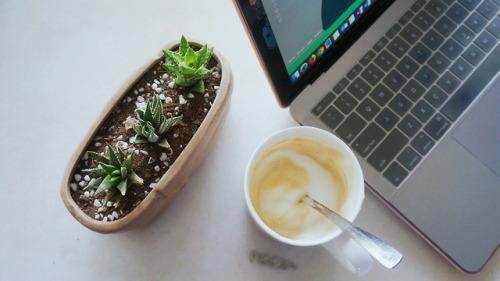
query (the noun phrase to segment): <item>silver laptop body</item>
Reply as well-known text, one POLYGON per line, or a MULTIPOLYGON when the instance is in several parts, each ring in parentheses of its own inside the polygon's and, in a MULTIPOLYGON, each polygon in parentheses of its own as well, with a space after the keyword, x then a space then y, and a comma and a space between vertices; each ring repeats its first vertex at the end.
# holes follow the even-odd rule
MULTIPOLYGON (((500 50, 498 39, 482 53, 481 62, 467 63, 469 73, 456 81, 462 61, 472 60, 470 54, 444 59, 454 70, 431 71, 435 76, 431 85, 426 85, 422 96, 428 95, 424 101, 405 99, 400 102, 402 107, 409 101, 404 112, 399 115, 397 96, 403 92, 412 90, 411 81, 420 91, 426 82, 413 83, 419 79, 426 79, 425 73, 418 73, 408 77, 404 75, 389 77, 397 65, 404 65, 403 60, 410 52, 400 54, 389 52, 393 67, 381 72, 368 71, 376 58, 380 60, 387 45, 395 43, 397 37, 409 36, 406 47, 411 49, 422 42, 428 31, 412 21, 417 17, 431 28, 439 24, 447 23, 456 9, 457 16, 463 8, 468 9, 469 24, 473 30, 473 16, 486 19, 490 31, 480 31, 471 38, 460 38, 457 30, 437 41, 441 46, 427 56, 435 59, 430 67, 431 59, 416 67, 439 68, 437 56, 446 53, 445 46, 450 38, 466 45, 463 49, 482 47, 480 40, 495 33, 499 15, 500 1, 449 0, 437 1, 413 1, 403 0, 394 2, 376 22, 322 75, 303 89, 290 105, 291 116, 300 124, 321 128, 341 136, 356 152, 361 163, 367 187, 454 265, 462 271, 470 273, 478 272, 492 256, 500 243, 500 50), (394 107, 385 110, 391 114, 384 119, 381 112, 388 107, 380 105, 375 94, 370 93, 351 104, 341 96, 346 92, 351 92, 353 81, 360 81, 372 91, 382 84, 385 90, 392 90, 392 83, 403 83, 391 92, 390 102, 394 107), (397 24, 402 29, 409 28, 407 34, 403 35, 391 32, 397 24), (379 134, 382 122, 395 123, 383 134, 379 134), (450 92, 441 93, 447 82, 452 84, 450 92), (418 37, 413 43, 411 29, 416 27, 418 37), (359 133, 350 134, 350 130, 357 126, 363 126, 359 133), (372 119, 363 118, 374 109, 378 110, 372 119), (372 76, 385 74, 373 81, 369 81, 372 76), (457 103, 463 108, 456 110, 452 105, 457 103), (352 111, 337 106, 353 106, 352 111), (463 92, 457 97, 451 97, 458 91, 463 92), (426 16, 432 16, 430 23, 426 21, 426 16), (431 88, 436 88, 439 92, 431 93, 431 88), (369 55, 371 62, 362 60, 369 55), (416 107, 420 103, 428 107, 416 107), (329 121, 340 120, 333 125, 329 121), (377 45, 385 45, 383 50, 377 45), (347 80, 350 84, 342 85, 347 80), (431 112, 426 112, 430 105, 431 112), (394 115, 397 121, 391 120, 394 115)), ((280 1, 268 0, 267 6, 280 1)))

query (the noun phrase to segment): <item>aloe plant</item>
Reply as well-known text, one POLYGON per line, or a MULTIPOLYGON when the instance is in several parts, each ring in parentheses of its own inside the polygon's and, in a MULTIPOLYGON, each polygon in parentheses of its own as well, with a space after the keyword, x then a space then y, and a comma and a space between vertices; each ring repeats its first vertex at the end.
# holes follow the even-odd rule
POLYGON ((109 143, 107 145, 108 157, 102 155, 93 151, 87 151, 88 154, 98 159, 99 165, 97 168, 85 169, 81 171, 97 175, 99 177, 92 180, 84 189, 96 187, 95 196, 105 191, 106 193, 104 204, 114 197, 119 197, 114 206, 117 206, 120 204, 122 197, 126 195, 128 189, 131 184, 143 184, 143 179, 138 176, 132 169, 133 159, 133 152, 127 156, 118 146, 116 153, 109 143))
POLYGON ((170 146, 166 139, 160 140, 160 136, 164 134, 169 128, 178 124, 182 119, 182 114, 181 116, 166 118, 163 115, 163 109, 160 98, 155 94, 152 101, 154 102, 148 101, 144 109, 136 109, 136 113, 138 118, 138 124, 133 125, 136 134, 134 143, 147 143, 145 142, 157 143, 161 147, 169 149, 170 146))
POLYGON ((178 52, 167 50, 163 50, 164 55, 174 64, 162 64, 165 70, 176 77, 175 83, 182 86, 193 87, 190 89, 194 92, 203 92, 205 89, 203 78, 207 76, 211 72, 206 67, 213 53, 213 48, 208 48, 206 44, 199 51, 194 51, 189 45, 185 37, 182 36, 178 52))

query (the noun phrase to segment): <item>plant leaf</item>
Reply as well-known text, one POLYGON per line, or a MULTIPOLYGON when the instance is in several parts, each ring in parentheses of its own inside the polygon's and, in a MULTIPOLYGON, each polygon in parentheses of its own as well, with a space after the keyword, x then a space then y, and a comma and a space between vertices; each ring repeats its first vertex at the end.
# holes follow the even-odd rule
POLYGON ((98 161, 101 162, 108 163, 109 161, 109 159, 99 153, 92 151, 87 151, 87 152, 89 155, 90 156, 97 158, 98 161))
POLYGON ((196 55, 193 49, 189 48, 188 48, 184 58, 184 65, 190 68, 197 68, 198 66, 197 56, 196 55))
POLYGON ((179 46, 179 50, 180 54, 185 55, 188 50, 189 49, 190 49, 189 45, 186 38, 185 38, 182 34, 180 44, 179 46))
POLYGON ((143 184, 143 179, 138 176, 135 172, 131 171, 131 172, 128 179, 133 183, 139 184, 143 184))
POLYGON ((90 183, 83 189, 85 190, 89 188, 92 188, 100 185, 103 180, 103 178, 101 177, 99 178, 95 178, 90 181, 90 183))
POLYGON ((116 167, 112 165, 101 162, 98 164, 100 164, 102 168, 106 171, 107 175, 111 175, 116 169, 116 167))
POLYGON ((166 149, 170 149, 171 147, 167 140, 165 139, 164 139, 158 143, 159 146, 166 149))
POLYGON ((107 145, 109 157, 109 164, 114 166, 117 168, 119 168, 121 166, 121 162, 118 158, 115 152, 109 143, 107 145))
POLYGON ((126 178, 124 179, 118 183, 117 188, 120 192, 122 196, 125 196, 126 195, 127 187, 127 180, 126 178))
POLYGON ((95 193, 95 195, 97 195, 104 191, 106 191, 112 187, 113 187, 111 178, 112 179, 111 175, 109 175, 105 177, 98 187, 95 193))
POLYGON ((106 176, 108 174, 107 171, 102 168, 93 168, 89 169, 83 169, 82 172, 88 173, 95 174, 99 176, 106 176))
POLYGON ((193 92, 202 93, 205 91, 204 81, 203 80, 199 80, 198 82, 191 87, 191 89, 193 92))
MULTIPOLYGON (((183 62, 183 58, 182 54, 177 53, 169 50, 163 50, 164 55, 175 65, 178 65, 183 62)), ((169 64, 165 64, 163 65, 167 65, 169 64)))

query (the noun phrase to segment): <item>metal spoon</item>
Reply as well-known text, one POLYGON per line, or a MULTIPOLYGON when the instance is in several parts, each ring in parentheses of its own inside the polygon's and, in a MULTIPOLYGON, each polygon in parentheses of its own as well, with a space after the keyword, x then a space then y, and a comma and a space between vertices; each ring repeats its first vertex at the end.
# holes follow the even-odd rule
POLYGON ((349 234, 356 242, 369 252, 369 254, 387 268, 391 269, 397 266, 401 260, 403 256, 399 251, 370 233, 356 226, 343 217, 322 204, 306 195, 301 201, 307 204, 325 216, 345 232, 349 234))

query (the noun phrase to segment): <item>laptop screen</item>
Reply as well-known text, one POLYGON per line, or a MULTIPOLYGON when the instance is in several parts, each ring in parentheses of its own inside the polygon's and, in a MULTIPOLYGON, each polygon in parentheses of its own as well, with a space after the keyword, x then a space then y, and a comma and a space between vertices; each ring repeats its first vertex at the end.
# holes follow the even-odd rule
POLYGON ((322 72, 326 71, 369 26, 393 1, 381 0, 243 0, 237 0, 243 18, 253 39, 272 85, 282 106, 288 106, 304 87, 313 82, 322 72))

